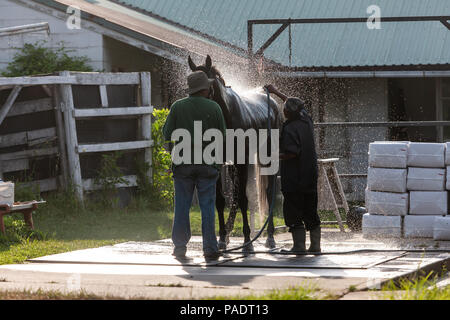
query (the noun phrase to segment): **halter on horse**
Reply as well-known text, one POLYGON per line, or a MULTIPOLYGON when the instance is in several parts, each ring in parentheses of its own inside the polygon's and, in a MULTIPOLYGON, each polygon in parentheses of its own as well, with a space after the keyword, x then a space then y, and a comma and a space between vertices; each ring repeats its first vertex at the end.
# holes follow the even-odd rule
MULTIPOLYGON (((228 129, 267 129, 267 112, 268 108, 266 95, 259 93, 253 93, 247 96, 239 96, 231 87, 227 87, 220 73, 213 65, 210 57, 208 54, 205 64, 197 67, 189 56, 188 61, 191 71, 204 71, 210 79, 214 79, 213 86, 213 100, 219 104, 222 110, 225 120, 228 129)), ((248 198, 246 193, 248 178, 249 163, 248 159, 249 155, 248 145, 246 144, 245 164, 237 164, 236 160, 232 166, 227 165, 221 172, 221 179, 218 180, 216 191, 216 206, 219 218, 219 249, 225 249, 229 241, 229 235, 232 230, 237 211, 235 204, 237 203, 241 211, 243 219, 243 225, 244 243, 250 242, 250 230, 247 213, 248 207, 248 198), (226 225, 224 217, 225 199, 222 186, 222 181, 226 180, 225 169, 229 172, 231 177, 232 183, 225 184, 232 187, 231 196, 232 198, 229 217, 226 225)), ((275 101, 271 98, 270 102, 271 114, 271 125, 272 129, 279 129, 281 126, 281 119, 282 115, 275 101)), ((268 177, 258 175, 260 192, 259 194, 261 198, 269 199, 270 190, 273 186, 269 182, 267 188, 263 188, 262 178, 263 179, 268 177)), ((266 243, 266 247, 273 248, 275 247, 273 219, 270 219, 268 227, 268 237, 266 243)), ((253 245, 249 244, 243 248, 243 252, 254 252, 253 245)))

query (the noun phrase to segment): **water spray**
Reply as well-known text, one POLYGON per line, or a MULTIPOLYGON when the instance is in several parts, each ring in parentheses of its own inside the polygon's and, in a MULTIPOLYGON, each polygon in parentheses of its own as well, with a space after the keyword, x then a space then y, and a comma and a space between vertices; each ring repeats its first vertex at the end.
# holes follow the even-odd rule
MULTIPOLYGON (((384 253, 389 252, 396 252, 419 253, 429 252, 440 253, 448 253, 448 250, 442 249, 361 249, 346 251, 322 252, 315 253, 288 251, 273 251, 276 249, 272 249, 268 251, 254 251, 249 254, 274 254, 288 256, 304 256, 312 254, 316 256, 331 255, 340 255, 364 253, 375 253, 380 252, 384 253)), ((270 220, 273 216, 273 211, 276 195, 276 175, 271 175, 272 182, 271 197, 269 203, 269 214, 264 224, 254 238, 240 246, 224 250, 219 250, 219 252, 223 254, 228 253, 241 254, 234 251, 240 250, 256 241, 259 238, 266 228, 270 220)), ((271 140, 271 120, 270 93, 266 87, 264 87, 267 97, 268 112, 267 117, 268 139, 271 140)))
MULTIPOLYGON (((264 224, 260 230, 254 238, 240 246, 233 248, 225 250, 219 251, 222 253, 228 253, 242 249, 247 246, 251 244, 258 239, 266 228, 270 220, 273 216, 273 209, 275 201, 276 191, 276 174, 271 176, 272 181, 271 198, 269 202, 269 213, 267 218, 264 224)), ((268 137, 269 142, 271 138, 271 116, 270 97, 270 93, 267 88, 263 87, 267 95, 268 114, 267 119, 268 137)), ((264 253, 270 253, 270 251, 264 253)))

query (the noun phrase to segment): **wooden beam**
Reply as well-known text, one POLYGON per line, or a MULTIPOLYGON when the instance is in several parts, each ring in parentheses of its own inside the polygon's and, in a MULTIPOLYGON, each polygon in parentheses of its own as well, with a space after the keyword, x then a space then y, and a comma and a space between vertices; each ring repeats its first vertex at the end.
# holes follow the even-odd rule
POLYGON ((28 186, 38 185, 39 189, 39 192, 46 192, 56 190, 58 189, 58 184, 61 179, 61 176, 57 176, 59 177, 54 177, 46 179, 38 180, 30 182, 24 183, 21 185, 28 186))
POLYGON ((10 111, 7 115, 6 117, 9 117, 22 115, 39 112, 48 111, 52 110, 53 106, 50 98, 43 98, 45 99, 33 100, 14 103, 10 111))
POLYGON ((153 111, 153 107, 149 106, 147 107, 136 107, 114 108, 104 108, 82 109, 75 109, 74 114, 75 118, 99 117, 118 116, 127 116, 140 115, 151 114, 153 111))
MULTIPOLYGON (((137 178, 134 174, 130 176, 126 176, 122 177, 123 179, 127 181, 127 183, 120 183, 115 185, 116 188, 130 187, 134 187, 137 186, 137 178)), ((102 187, 95 184, 95 179, 87 179, 83 180, 83 189, 87 191, 99 190, 102 187)))
POLYGON ((44 137, 32 140, 29 141, 28 144, 29 147, 38 145, 43 144, 47 144, 53 141, 55 141, 59 138, 55 135, 54 136, 44 137))
POLYGON ((128 150, 148 148, 152 146, 152 141, 133 141, 131 142, 121 142, 102 144, 87 144, 79 145, 77 149, 79 154, 80 153, 106 152, 114 151, 128 150))
POLYGON ((4 154, 0 154, 0 161, 11 160, 24 159, 36 157, 46 156, 58 154, 58 149, 55 147, 50 147, 52 148, 48 148, 34 149, 21 151, 10 153, 4 154))
POLYGON ((30 141, 36 140, 39 139, 52 137, 56 135, 56 128, 54 127, 50 127, 52 128, 48 128, 30 131, 27 132, 27 140, 30 141))
POLYGON ((289 23, 284 23, 265 43, 261 46, 261 48, 256 51, 255 56, 257 56, 263 54, 266 49, 275 41, 278 37, 289 25, 289 23))
POLYGON ((68 84, 77 83, 77 79, 74 77, 69 75, 64 77, 56 76, 40 76, 32 77, 34 76, 18 77, 0 77, 0 86, 24 86, 22 87, 29 86, 43 85, 62 84, 68 84))
POLYGON ((23 145, 27 144, 27 132, 18 132, 20 133, 9 134, 0 136, 0 148, 2 148, 19 145, 23 145))
POLYGON ((5 103, 1 109, 0 110, 0 126, 8 113, 20 92, 22 88, 21 86, 15 86, 9 95, 5 103))
POLYGON ((61 183, 64 189, 68 188, 69 182, 69 167, 67 158, 67 154, 65 140, 65 132, 62 112, 61 109, 61 103, 59 86, 53 84, 52 89, 52 98, 51 103, 54 108, 57 135, 58 139, 60 165, 62 170, 62 176, 61 183))
POLYGON ((0 136, 0 148, 2 148, 20 145, 24 145, 28 144, 34 140, 38 140, 39 139, 52 137, 56 135, 56 128, 52 127, 52 128, 41 129, 10 134, 0 136))
POLYGON ((102 107, 106 108, 107 106, 108 108, 108 101, 107 90, 106 85, 100 85, 99 87, 101 102, 102 107))
MULTIPOLYGON (((141 72, 140 75, 141 99, 142 105, 151 105, 151 74, 148 72, 141 72)), ((151 114, 146 114, 141 118, 140 125, 140 139, 149 141, 150 142, 152 138, 151 135, 151 114)), ((149 147, 144 150, 144 159, 145 163, 149 164, 149 169, 147 173, 147 176, 150 181, 152 180, 152 147, 151 149, 152 143, 149 147)))
POLYGON ((80 72, 69 72, 62 76, 54 76, 50 75, 46 76, 35 76, 13 77, 0 77, 0 87, 24 86, 49 85, 62 84, 85 85, 136 85, 140 84, 139 73, 136 72, 132 73, 104 73, 88 72, 84 73, 80 72))
MULTIPOLYGON (((65 85, 60 85, 60 96, 63 107, 63 112, 65 128, 65 141, 66 141, 69 170, 70 179, 75 189, 76 195, 79 201, 83 202, 83 189, 79 156, 77 152, 78 142, 75 119, 73 116, 74 105, 72 89, 71 85, 63 84, 65 85)), ((59 73, 61 77, 68 77, 71 75, 67 70, 59 73)))
POLYGON ((29 169, 29 160, 27 159, 18 159, 20 160, 14 159, 16 160, 2 161, 0 163, 0 172, 4 172, 2 173, 9 172, 20 171, 29 169))
POLYGON ((136 85, 140 83, 139 77, 139 73, 134 72, 132 73, 107 73, 85 72, 72 72, 69 74, 77 79, 71 84, 86 85, 136 85))

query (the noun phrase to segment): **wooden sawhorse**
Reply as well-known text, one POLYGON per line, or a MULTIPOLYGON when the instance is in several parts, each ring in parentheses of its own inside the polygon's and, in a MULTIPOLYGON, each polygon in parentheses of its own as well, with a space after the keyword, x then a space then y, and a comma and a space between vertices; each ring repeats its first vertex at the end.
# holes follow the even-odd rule
POLYGON ((32 229, 34 229, 34 225, 33 221, 32 214, 37 208, 39 204, 45 203, 45 201, 29 201, 31 202, 26 202, 15 204, 14 203, 12 207, 6 204, 0 205, 0 232, 5 233, 5 228, 4 221, 3 217, 8 214, 19 213, 23 213, 24 220, 27 225, 32 229))
POLYGON ((335 164, 340 158, 331 158, 329 159, 319 159, 318 162, 319 175, 318 180, 318 210, 330 210, 334 212, 341 232, 345 232, 345 230, 339 210, 339 208, 343 208, 348 216, 349 208, 345 195, 335 164))

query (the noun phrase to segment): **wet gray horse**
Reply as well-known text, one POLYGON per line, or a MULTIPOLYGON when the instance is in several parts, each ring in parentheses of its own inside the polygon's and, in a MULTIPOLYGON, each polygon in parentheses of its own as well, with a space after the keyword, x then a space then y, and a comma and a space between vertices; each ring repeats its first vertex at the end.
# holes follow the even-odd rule
MULTIPOLYGON (((250 96, 240 96, 230 87, 226 86, 225 82, 220 73, 212 64, 211 58, 208 54, 204 65, 197 66, 189 56, 188 61, 191 71, 204 71, 210 79, 214 79, 213 86, 213 100, 219 104, 222 110, 225 120, 228 129, 243 129, 244 131, 248 129, 267 129, 268 123, 268 101, 266 95, 259 93, 254 93, 250 96)), ((228 185, 231 189, 232 203, 237 204, 241 211, 243 219, 243 225, 244 243, 250 242, 250 228, 247 214, 248 206, 248 200, 246 192, 249 166, 248 156, 248 142, 247 140, 245 160, 245 164, 237 164, 233 161, 234 165, 225 167, 233 183, 222 183, 225 178, 223 173, 217 183, 216 194, 216 207, 218 212, 219 222, 219 249, 225 249, 229 241, 229 235, 233 228, 237 210, 235 205, 231 206, 227 222, 225 225, 224 210, 226 202, 224 195, 228 190, 223 190, 222 185, 228 185)), ((271 117, 271 129, 279 129, 281 126, 282 116, 277 104, 273 99, 270 99, 271 117)), ((266 247, 273 248, 275 247, 273 218, 268 223, 268 235, 266 243, 266 247)), ((265 190, 260 190, 260 194, 264 191, 268 200, 270 197, 273 179, 268 179, 269 183, 265 190)), ((243 252, 254 252, 253 244, 249 244, 244 247, 243 252)), ((264 184, 258 183, 259 187, 263 188, 264 184)))

